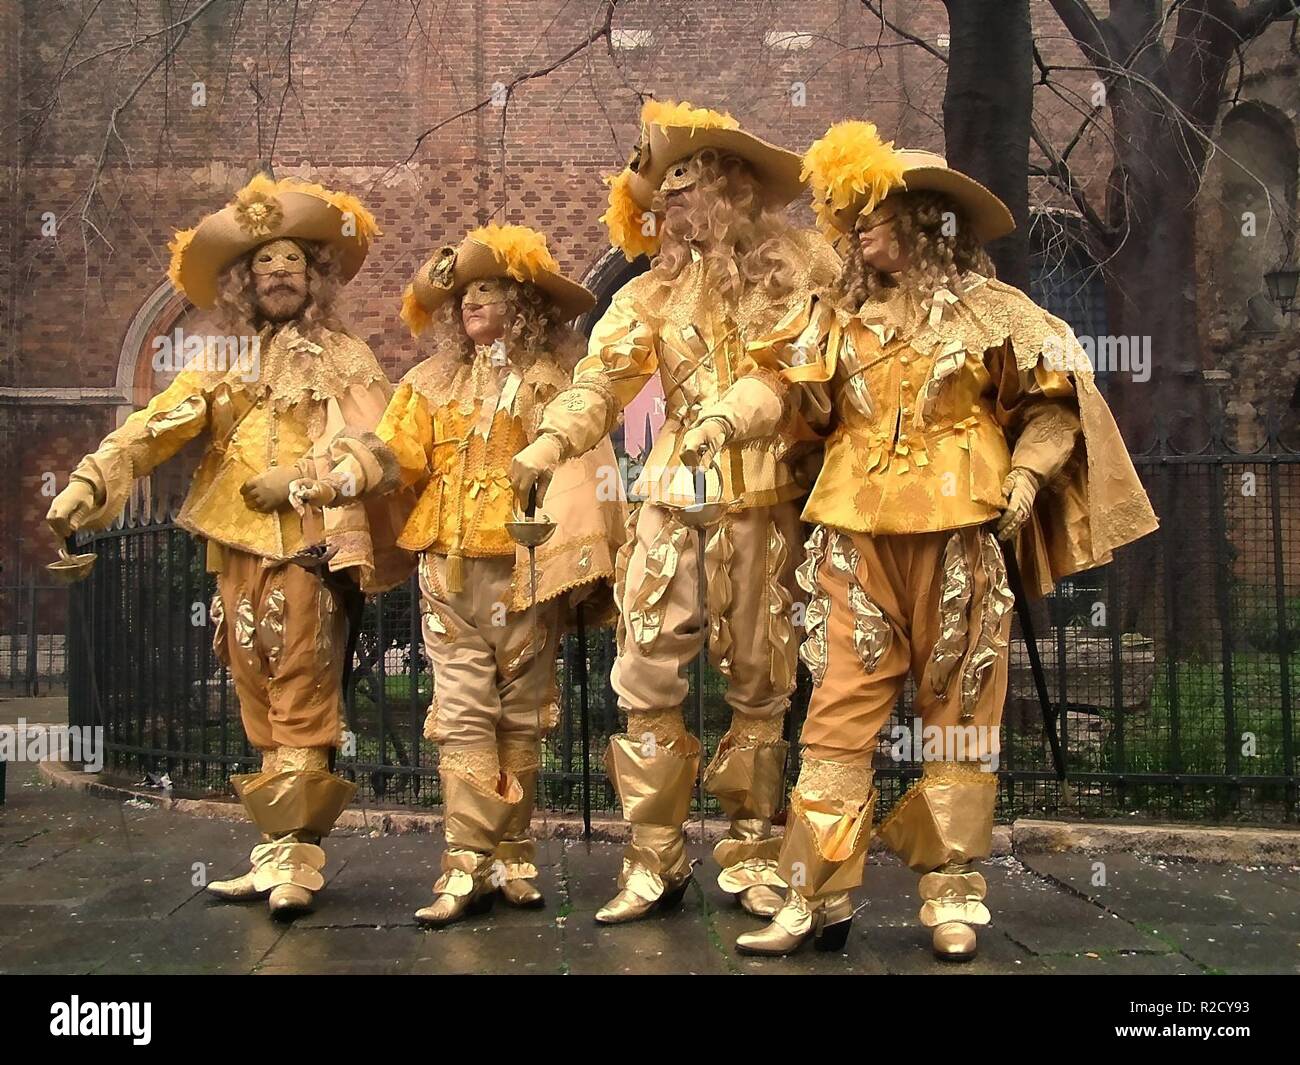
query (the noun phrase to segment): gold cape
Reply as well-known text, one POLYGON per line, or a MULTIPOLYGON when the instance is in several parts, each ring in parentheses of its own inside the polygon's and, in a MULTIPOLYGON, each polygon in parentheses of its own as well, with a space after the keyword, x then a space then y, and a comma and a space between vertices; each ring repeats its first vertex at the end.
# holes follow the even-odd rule
MULTIPOLYGON (((1031 373, 1037 368, 1066 373, 1075 391, 1082 438, 1074 456, 1037 494, 1032 515, 1016 537, 1017 557, 1027 592, 1045 595, 1065 576, 1110 562, 1114 550, 1155 530, 1159 524, 1108 407, 1096 386, 1091 365, 1068 324, 1033 303, 1022 291, 993 279, 968 274, 960 298, 943 288, 935 297, 940 312, 927 315, 906 342, 921 354, 977 355, 1008 343, 1020 370, 1031 373)), ((778 373, 788 384, 824 385, 834 378, 848 326, 856 320, 886 345, 899 335, 896 311, 887 303, 867 303, 854 316, 832 311, 814 300, 777 332, 786 340, 754 353, 752 366, 778 373)), ((751 433, 788 417, 789 398, 781 395, 774 398, 765 417, 753 412, 742 418, 751 433)), ((851 529, 858 527, 847 511, 842 521, 820 513, 817 520, 851 529)), ((824 395, 810 404, 823 411, 828 407, 824 395)), ((730 417, 724 406, 718 413, 730 417)))

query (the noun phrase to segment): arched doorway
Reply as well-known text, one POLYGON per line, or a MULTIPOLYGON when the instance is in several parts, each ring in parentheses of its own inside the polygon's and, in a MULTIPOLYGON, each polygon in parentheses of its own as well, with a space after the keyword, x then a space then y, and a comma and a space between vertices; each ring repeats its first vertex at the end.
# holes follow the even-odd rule
MULTIPOLYGON (((198 309, 164 279, 143 301, 129 324, 119 354, 116 384, 129 403, 116 409, 116 424, 120 425, 134 411, 146 406, 151 397, 166 389, 175 378, 177 371, 165 361, 155 358, 157 338, 175 335, 178 329, 185 334, 203 335, 218 332, 212 313, 198 309)), ((183 500, 206 444, 201 437, 183 448, 176 456, 139 482, 128 504, 127 517, 133 519, 149 516, 156 518, 175 513, 183 500)))

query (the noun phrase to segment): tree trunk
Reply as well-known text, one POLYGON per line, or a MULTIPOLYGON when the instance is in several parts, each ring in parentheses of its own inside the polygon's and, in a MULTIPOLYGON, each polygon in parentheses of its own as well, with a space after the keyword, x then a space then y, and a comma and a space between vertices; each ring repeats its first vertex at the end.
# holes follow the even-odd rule
POLYGON ((1016 220, 1016 231, 988 246, 1000 279, 1027 291, 1029 284, 1028 194, 1028 157, 1033 98, 1032 31, 1028 0, 943 0, 948 12, 950 45, 948 71, 943 107, 946 151, 949 164, 982 182, 1007 204, 1016 220))

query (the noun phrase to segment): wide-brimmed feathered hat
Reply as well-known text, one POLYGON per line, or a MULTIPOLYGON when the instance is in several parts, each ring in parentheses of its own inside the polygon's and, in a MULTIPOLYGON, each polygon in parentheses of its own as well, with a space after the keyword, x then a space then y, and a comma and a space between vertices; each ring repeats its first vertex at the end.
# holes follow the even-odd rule
POLYGON ((891 192, 925 190, 941 192, 953 198, 961 206, 978 240, 983 244, 1012 232, 1016 225, 1009 209, 993 192, 974 179, 948 166, 943 156, 929 151, 900 149, 881 139, 874 124, 862 121, 844 121, 834 125, 805 152, 801 176, 812 186, 814 210, 828 236, 834 238, 851 232, 859 215, 874 210, 891 192))
POLYGON ((781 206, 801 195, 800 157, 741 129, 738 121, 729 114, 686 104, 649 100, 643 105, 641 136, 627 166, 620 172, 605 179, 610 188, 608 209, 601 219, 608 228, 612 245, 622 250, 629 261, 641 254, 653 255, 659 247, 658 223, 646 234, 645 217, 657 189, 674 178, 673 170, 702 149, 710 148, 745 159, 753 168, 770 203, 781 206))
POLYGON ((535 229, 519 225, 501 225, 493 223, 470 232, 458 246, 444 245, 421 266, 404 293, 401 318, 416 337, 426 327, 433 311, 474 281, 496 278, 506 278, 535 285, 549 296, 568 321, 592 309, 597 297, 582 285, 564 276, 549 249, 544 235, 535 229))
POLYGON ((257 173, 223 209, 208 215, 195 228, 176 232, 168 246, 171 253, 168 275, 174 287, 200 308, 210 308, 216 300, 220 276, 237 258, 274 239, 291 239, 327 243, 339 250, 342 281, 349 281, 361 269, 373 238, 381 232, 373 216, 355 196, 289 177, 279 180, 257 173))

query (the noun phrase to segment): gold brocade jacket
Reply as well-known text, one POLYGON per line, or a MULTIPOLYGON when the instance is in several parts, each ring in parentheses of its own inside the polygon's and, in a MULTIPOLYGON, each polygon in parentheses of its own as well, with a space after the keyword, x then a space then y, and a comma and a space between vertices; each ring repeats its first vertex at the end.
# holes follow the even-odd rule
POLYGON ((330 569, 356 568, 364 591, 378 591, 397 583, 409 569, 409 560, 394 546, 401 519, 393 499, 381 504, 354 503, 329 513, 300 515, 288 506, 267 514, 250 509, 240 490, 247 480, 274 467, 293 467, 299 477, 316 477, 327 471, 329 445, 335 438, 374 429, 390 393, 386 380, 367 344, 345 333, 325 331, 317 341, 308 340, 291 325, 274 332, 266 328, 259 337, 259 360, 225 370, 187 369, 83 459, 71 476, 93 487, 96 506, 80 527, 93 531, 107 527, 122 511, 133 483, 205 432, 210 438, 176 522, 208 542, 208 569, 220 571, 225 547, 277 562, 285 561, 309 545, 322 542, 335 549, 330 569))
MULTIPOLYGON (((657 371, 662 381, 666 418, 631 492, 640 499, 676 508, 696 503, 693 475, 680 462, 680 436, 698 420, 700 410, 726 393, 758 349, 770 346, 783 325, 808 306, 815 293, 834 281, 840 267, 839 258, 819 234, 797 232, 791 257, 797 283, 791 293, 778 302, 752 286, 736 305, 727 303, 712 290, 698 257, 671 286, 664 286, 647 273, 624 285, 592 332, 587 356, 575 368, 573 385, 546 408, 540 430, 557 435, 566 455, 581 455, 614 429, 623 410, 657 371)), ((786 460, 797 438, 763 439, 725 448, 707 485, 708 498, 730 501, 743 508, 773 505, 805 494, 786 460)))
POLYGON ((1001 486, 1013 465, 1033 472, 1044 486, 1016 545, 1027 588, 1046 594, 1060 577, 1109 561, 1112 550, 1155 529, 1157 522, 1106 404, 1096 389, 1087 359, 1068 325, 1038 307, 1018 289, 974 274, 964 277, 961 297, 941 288, 925 311, 906 297, 866 305, 855 315, 840 314, 818 303, 810 307, 797 338, 783 349, 760 352, 758 380, 741 382, 729 397, 702 412, 730 421, 739 440, 763 436, 796 415, 827 430, 823 467, 804 510, 804 520, 850 531, 881 535, 940 531, 989 522, 1007 505, 1001 486))
MULTIPOLYGON (((509 472, 514 455, 535 438, 543 406, 570 382, 567 373, 553 362, 538 359, 524 369, 493 365, 490 347, 479 347, 469 363, 436 356, 416 365, 401 381, 372 437, 336 442, 334 478, 347 474, 362 494, 385 492, 398 485, 415 487, 420 494, 397 540, 404 549, 477 558, 514 556, 510 610, 525 610, 529 604, 528 554, 512 540, 505 528, 516 512, 509 472)), ((624 538, 625 510, 621 473, 607 440, 580 459, 562 462, 548 487, 541 510, 558 524, 555 534, 537 551, 539 603, 591 582, 612 580, 616 553, 624 538)))

